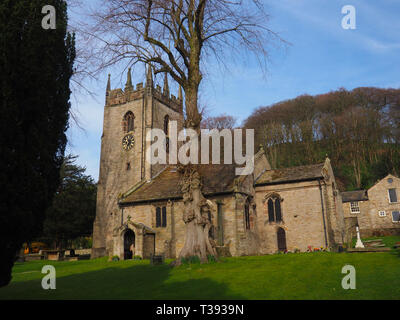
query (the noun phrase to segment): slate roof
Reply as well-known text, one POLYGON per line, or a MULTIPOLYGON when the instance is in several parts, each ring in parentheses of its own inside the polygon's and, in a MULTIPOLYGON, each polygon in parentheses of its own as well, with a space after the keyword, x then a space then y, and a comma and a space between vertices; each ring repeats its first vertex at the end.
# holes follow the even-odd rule
MULTIPOLYGON (((158 175, 148 182, 144 182, 138 186, 132 192, 128 192, 119 202, 121 205, 126 204, 151 201, 182 198, 182 195, 179 182, 180 182, 180 174, 172 167, 168 166, 158 175)), ((235 175, 235 165, 228 165, 222 164, 220 165, 200 165, 199 170, 203 184, 202 191, 204 195, 208 195, 222 193, 228 193, 233 191, 235 175)))
MULTIPOLYGON (((123 195, 119 202, 122 205, 127 205, 135 203, 148 202, 171 199, 181 199, 182 195, 180 187, 180 175, 174 167, 168 166, 150 181, 140 183, 123 195)), ((243 179, 244 176, 235 176, 235 170, 236 166, 234 164, 228 165, 224 164, 218 165, 199 165, 199 172, 201 176, 203 185, 202 191, 205 196, 210 195, 224 193, 230 193, 234 191, 234 179, 240 177, 243 179)), ((324 163, 280 169, 270 170, 265 171, 257 180, 255 185, 275 184, 313 180, 323 178, 322 171, 324 163)))
POLYGON ((357 190, 355 191, 341 192, 342 200, 343 203, 347 202, 351 202, 364 201, 368 200, 368 197, 367 190, 357 190))
POLYGON ((320 164, 301 166, 286 168, 270 170, 265 171, 257 180, 255 184, 258 185, 275 184, 304 181, 311 180, 315 180, 319 178, 323 178, 322 171, 325 163, 320 163, 320 164))

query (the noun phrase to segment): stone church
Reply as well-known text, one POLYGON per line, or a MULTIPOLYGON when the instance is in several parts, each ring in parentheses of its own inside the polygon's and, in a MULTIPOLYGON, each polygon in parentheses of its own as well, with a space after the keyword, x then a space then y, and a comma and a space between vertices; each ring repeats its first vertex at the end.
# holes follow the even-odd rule
MULTIPOLYGON (((128 259, 135 255, 147 258, 154 254, 161 254, 169 258, 176 258, 184 244, 185 226, 182 218, 183 210, 182 193, 179 186, 180 176, 175 165, 152 165, 145 160, 146 149, 151 145, 145 138, 148 131, 158 127, 168 136, 168 121, 178 121, 178 131, 183 128, 183 102, 181 89, 176 97, 170 94, 168 82, 165 77, 163 88, 154 85, 150 67, 146 76, 146 82, 133 86, 129 69, 125 88, 111 90, 109 77, 105 102, 96 216, 94 224, 92 257, 107 256, 118 256, 122 259, 128 259)), ((199 169, 202 179, 202 193, 214 206, 208 217, 211 222, 210 237, 218 253, 233 256, 267 254, 282 251, 305 251, 309 248, 327 248, 335 251, 345 240, 345 230, 342 201, 329 160, 319 164, 281 169, 272 169, 262 148, 254 155, 254 172, 245 176, 235 176, 235 165, 200 165, 199 169)))

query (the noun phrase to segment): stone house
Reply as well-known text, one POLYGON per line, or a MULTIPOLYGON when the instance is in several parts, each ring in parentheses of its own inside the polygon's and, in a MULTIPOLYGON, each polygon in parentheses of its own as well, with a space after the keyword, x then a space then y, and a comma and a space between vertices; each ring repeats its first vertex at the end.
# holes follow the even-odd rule
MULTIPOLYGON (((185 225, 182 219, 183 208, 182 193, 180 189, 180 176, 175 165, 151 165, 144 157, 150 143, 145 139, 149 129, 158 128, 168 134, 168 121, 173 120, 178 121, 178 129, 183 127, 183 101, 181 90, 176 98, 170 95, 167 77, 164 81, 164 88, 154 87, 152 72, 148 69, 145 87, 140 82, 134 91, 131 81, 130 70, 124 92, 120 89, 112 90, 109 81, 107 87, 102 140, 96 216, 94 224, 92 257, 117 255, 122 259, 130 258, 132 254, 130 250, 134 245, 134 254, 146 258, 154 254, 161 254, 173 258, 178 256, 185 240, 185 225)), ((199 165, 199 171, 202 178, 202 191, 207 200, 211 201, 213 209, 208 215, 213 226, 210 230, 210 236, 218 253, 235 256, 266 254, 295 249, 306 251, 308 247, 336 249, 344 243, 345 229, 341 195, 338 191, 329 159, 320 164, 282 169, 272 169, 262 148, 254 155, 254 170, 250 175, 236 176, 234 165, 199 165)))
POLYGON ((358 224, 360 229, 360 233, 362 237, 400 234, 400 203, 399 199, 400 185, 400 178, 390 174, 380 180, 373 186, 367 190, 362 190, 346 192, 342 192, 343 209, 344 215, 346 221, 352 219, 354 224, 358 224))

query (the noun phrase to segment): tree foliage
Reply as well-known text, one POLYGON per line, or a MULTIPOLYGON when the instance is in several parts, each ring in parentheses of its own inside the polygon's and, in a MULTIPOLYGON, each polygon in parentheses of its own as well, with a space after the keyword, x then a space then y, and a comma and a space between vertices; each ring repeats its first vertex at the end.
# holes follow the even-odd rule
POLYGON ((256 129, 256 145, 262 144, 267 153, 273 167, 284 167, 309 164, 323 161, 326 156, 330 157, 337 177, 342 183, 342 188, 350 190, 369 187, 378 179, 384 177, 387 173, 400 174, 400 128, 399 123, 400 89, 384 89, 368 87, 361 87, 350 91, 343 89, 315 96, 304 95, 269 106, 257 108, 244 123, 245 127, 256 129))
POLYGON ((67 32, 67 10, 65 2, 60 0, 2 0, 0 4, 0 166, 0 182, 2 189, 0 196, 0 286, 8 284, 11 278, 11 271, 16 255, 23 243, 40 234, 45 213, 59 184, 59 171, 62 163, 66 142, 65 133, 68 127, 70 90, 69 83, 73 70, 73 63, 75 55, 74 44, 74 37, 67 32), (41 23, 44 16, 41 12, 44 5, 54 5, 57 15, 55 30, 44 30, 41 23))
POLYGON ((76 156, 69 155, 65 159, 61 168, 61 183, 54 197, 52 205, 47 209, 44 225, 43 237, 52 242, 58 247, 65 245, 67 240, 72 240, 78 237, 91 235, 96 209, 96 184, 90 176, 84 174, 86 169, 75 164, 76 156))

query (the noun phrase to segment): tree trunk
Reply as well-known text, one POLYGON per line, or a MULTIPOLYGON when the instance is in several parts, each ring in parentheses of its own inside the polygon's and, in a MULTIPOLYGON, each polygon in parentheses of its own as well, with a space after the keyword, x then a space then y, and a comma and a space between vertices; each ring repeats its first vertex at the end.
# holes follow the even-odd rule
MULTIPOLYGON (((182 258, 187 258, 195 256, 199 257, 201 263, 208 262, 208 255, 216 256, 216 252, 209 239, 209 231, 211 227, 211 222, 208 215, 212 215, 213 207, 212 202, 205 199, 201 191, 201 178, 197 165, 188 164, 179 168, 182 176, 181 183, 181 188, 183 195, 184 210, 183 219, 185 223, 185 242, 177 260, 173 263, 180 266, 182 258)), ((186 119, 184 126, 189 129, 195 130, 198 135, 198 139, 200 139, 200 129, 201 115, 198 110, 198 90, 201 79, 201 74, 199 68, 199 56, 195 52, 192 58, 193 64, 189 75, 189 79, 185 88, 185 97, 186 119)), ((198 150, 198 157, 200 154, 200 150, 198 150)))
POLYGON ((186 165, 181 168, 182 177, 181 186, 183 194, 184 209, 183 218, 185 225, 185 242, 183 247, 175 264, 180 266, 182 258, 188 258, 194 256, 200 257, 201 263, 208 262, 208 255, 216 256, 216 252, 209 238, 209 231, 211 227, 211 222, 209 219, 209 213, 212 214, 213 208, 211 201, 207 201, 202 194, 201 189, 201 182, 200 175, 196 167, 192 165, 186 165))

